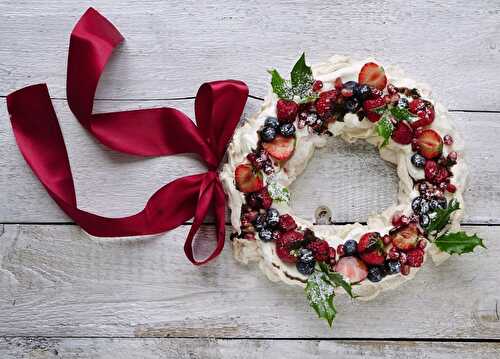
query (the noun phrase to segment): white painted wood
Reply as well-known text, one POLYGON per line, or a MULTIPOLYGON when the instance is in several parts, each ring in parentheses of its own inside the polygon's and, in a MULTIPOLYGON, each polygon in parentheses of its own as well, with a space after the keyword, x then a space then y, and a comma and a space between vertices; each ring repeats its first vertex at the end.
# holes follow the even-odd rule
POLYGON ((65 72, 69 34, 76 21, 89 4, 96 7, 120 29, 128 39, 108 68, 98 92, 99 98, 166 98, 193 95, 201 82, 215 79, 236 78, 246 81, 254 95, 263 96, 269 79, 266 70, 274 65, 286 74, 302 51, 306 51, 311 62, 321 61, 336 53, 347 54, 360 58, 374 56, 384 63, 400 64, 411 75, 432 85, 440 99, 454 109, 500 110, 497 98, 500 91, 500 76, 497 66, 500 61, 500 3, 494 0, 473 1, 457 0, 444 2, 431 0, 407 2, 378 0, 369 2, 335 1, 318 1, 305 3, 300 1, 228 1, 216 3, 191 0, 162 1, 104 0, 85 3, 68 0, 5 0, 0 3, 0 96, 33 82, 48 82, 54 96, 65 97, 65 72))
POLYGON ((491 359, 500 356, 500 343, 459 343, 394 341, 369 341, 287 340, 240 340, 164 338, 146 339, 69 338, 65 339, 55 338, 0 338, 0 356, 4 359, 42 358, 47 359, 65 358, 70 359, 134 359, 138 358, 145 359, 170 358, 174 359, 195 358, 217 359, 225 357, 238 359, 265 358, 309 359, 316 358, 361 359, 365 358, 386 359, 410 358, 417 359, 455 359, 458 354, 461 359, 491 359))
MULTIPOLYGON (((74 225, 59 226, 5 225, 5 232, 0 240, 0 336, 145 337, 326 338, 453 338, 500 339, 500 324, 498 306, 500 291, 498 284, 500 245, 500 227, 466 227, 467 231, 476 232, 486 239, 487 250, 477 250, 475 254, 452 258, 438 268, 429 262, 412 281, 393 291, 383 293, 371 302, 352 302, 345 295, 337 298, 339 314, 332 330, 308 308, 302 288, 269 282, 256 267, 236 264, 228 246, 217 260, 206 266, 196 267, 190 264, 184 256, 182 246, 188 227, 183 227, 157 238, 146 240, 115 240, 89 239, 74 225)), ((205 226, 204 231, 213 230, 205 226)))
MULTIPOLYGON (((132 214, 142 209, 147 199, 154 191, 175 178, 204 171, 203 165, 190 156, 165 157, 150 159, 137 158, 109 151, 95 141, 72 116, 65 101, 54 101, 64 134, 75 180, 79 204, 84 209, 108 216, 120 216, 132 214)), ((394 167, 380 159, 376 148, 362 142, 350 146, 339 139, 331 139, 328 146, 316 153, 307 170, 292 186, 293 206, 297 214, 311 220, 318 205, 327 205, 332 209, 334 222, 356 221, 365 221, 369 214, 383 210, 396 200, 397 178, 394 167)), ((500 157, 494 154, 500 150, 500 122, 497 114, 451 113, 467 141, 467 158, 471 171, 471 182, 466 197, 467 209, 465 223, 498 223, 500 216, 500 157)), ((0 222, 8 223, 31 222, 53 222, 69 221, 53 202, 28 168, 19 152, 8 120, 0 122, 0 142, 2 146, 0 160, 0 222)), ((193 116, 193 100, 146 102, 97 101, 95 111, 107 111, 140 107, 165 106, 174 106, 193 116)), ((248 118, 259 109, 261 102, 250 98, 243 118, 248 118)), ((0 105, 0 119, 8 116, 4 105, 0 105)))

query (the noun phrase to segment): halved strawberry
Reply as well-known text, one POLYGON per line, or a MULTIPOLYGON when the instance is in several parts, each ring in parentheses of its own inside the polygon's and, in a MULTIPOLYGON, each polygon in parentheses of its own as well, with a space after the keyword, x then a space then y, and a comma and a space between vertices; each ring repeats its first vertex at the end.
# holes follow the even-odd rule
POLYGON ((443 141, 440 135, 435 131, 431 129, 425 129, 417 134, 416 141, 418 147, 418 152, 427 159, 433 159, 441 156, 443 148, 443 141))
POLYGON ((350 256, 347 256, 340 258, 335 267, 335 271, 339 272, 349 279, 350 283, 355 283, 359 282, 363 280, 367 277, 368 273, 367 267, 363 261, 356 257, 350 256))
POLYGON ((386 105, 386 103, 383 97, 376 97, 376 98, 365 100, 363 103, 363 109, 365 110, 366 116, 371 122, 377 122, 380 118, 384 109, 385 109, 386 105))
POLYGON ((401 228, 395 233, 391 235, 392 239, 392 242, 394 246, 401 250, 406 251, 416 248, 419 238, 419 232, 416 224, 412 222, 406 226, 401 228))
POLYGON ((412 113, 418 116, 418 120, 412 122, 411 126, 415 129, 426 126, 430 124, 434 121, 435 115, 434 107, 430 102, 417 98, 410 102, 408 110, 412 113))
POLYGON ((360 71, 358 78, 358 83, 362 84, 366 84, 374 87, 380 90, 384 89, 387 83, 387 77, 386 79, 384 68, 374 63, 370 62, 365 64, 360 71))
POLYGON ((383 247, 383 243, 380 234, 377 232, 370 232, 363 235, 360 239, 357 248, 357 250, 361 258, 366 264, 373 265, 382 265, 385 260, 385 253, 383 247))
POLYGON ((235 170, 235 178, 237 187, 239 191, 246 193, 255 192, 261 190, 264 186, 262 177, 259 172, 255 172, 251 164, 240 164, 235 170))
POLYGON ((289 263, 293 263, 297 261, 297 258, 292 251, 296 248, 294 248, 298 243, 296 242, 303 241, 303 234, 297 231, 293 230, 281 234, 276 241, 276 252, 279 258, 284 262, 289 263))
POLYGON ((264 148, 271 156, 280 161, 286 160, 290 158, 295 148, 295 143, 296 141, 294 137, 285 137, 281 135, 277 135, 275 139, 271 142, 267 142, 262 144, 264 148))
POLYGON ((412 140, 414 136, 413 130, 409 124, 405 121, 399 121, 396 125, 394 130, 391 136, 394 141, 400 144, 406 145, 407 144, 411 143, 412 140))

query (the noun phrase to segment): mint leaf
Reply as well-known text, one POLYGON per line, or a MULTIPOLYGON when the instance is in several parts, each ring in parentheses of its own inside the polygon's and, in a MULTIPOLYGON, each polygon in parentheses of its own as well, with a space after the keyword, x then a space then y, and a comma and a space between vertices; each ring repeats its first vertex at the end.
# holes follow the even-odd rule
POLYGON ((299 59, 295 64, 291 72, 291 83, 294 93, 302 98, 309 92, 313 83, 313 78, 312 71, 311 67, 307 66, 305 60, 305 53, 303 53, 299 59))
POLYGON ((438 208, 435 213, 437 214, 432 218, 430 223, 426 229, 427 234, 437 235, 445 226, 449 223, 451 214, 455 211, 459 209, 459 202, 453 198, 446 209, 438 208))
POLYGON ((439 249, 450 254, 459 254, 469 253, 473 252, 476 246, 480 246, 486 248, 484 244, 482 239, 475 234, 470 236, 464 232, 460 231, 455 233, 448 233, 441 236, 437 238, 434 242, 439 249))
POLYGON ((319 317, 325 319, 331 327, 337 313, 336 309, 333 302, 334 295, 334 288, 327 278, 327 275, 319 271, 315 271, 308 279, 305 290, 310 306, 314 309, 319 317))
POLYGON ((393 117, 399 121, 403 121, 402 120, 406 121, 411 122, 413 117, 415 117, 413 114, 408 111, 408 109, 404 108, 396 107, 392 107, 391 106, 390 111, 393 117))
POLYGON ((268 190, 271 197, 275 201, 288 203, 290 200, 290 193, 288 189, 277 182, 272 181, 268 183, 268 190))
POLYGON ((384 115, 377 123, 375 128, 378 135, 382 137, 384 140, 380 147, 383 147, 388 144, 390 138, 394 129, 394 127, 387 115, 384 115))
POLYGON ((271 80, 271 84, 273 91, 279 98, 291 100, 293 96, 293 93, 290 97, 291 92, 290 91, 289 85, 286 80, 282 77, 276 69, 273 69, 268 71, 271 75, 272 76, 271 80))

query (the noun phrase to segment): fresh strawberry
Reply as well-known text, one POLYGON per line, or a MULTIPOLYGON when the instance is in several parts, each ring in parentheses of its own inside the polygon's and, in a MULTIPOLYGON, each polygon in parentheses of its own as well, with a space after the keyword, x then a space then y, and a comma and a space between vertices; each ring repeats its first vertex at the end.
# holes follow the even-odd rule
POLYGON ((419 238, 419 234, 418 229, 416 224, 412 222, 408 225, 401 228, 395 233, 391 235, 393 245, 399 249, 405 251, 416 248, 419 238))
POLYGON ((416 138, 418 152, 427 159, 433 159, 437 157, 441 156, 443 148, 443 141, 440 135, 435 131, 431 129, 426 129, 421 131, 416 138))
POLYGON ((293 101, 286 100, 282 99, 280 99, 277 103, 277 117, 279 121, 284 123, 287 122, 293 122, 296 118, 299 107, 299 105, 293 101))
POLYGON ((435 113, 433 105, 429 102, 425 101, 421 99, 413 99, 409 104, 408 111, 414 114, 419 118, 410 125, 415 129, 426 126, 432 123, 435 117, 435 113))
POLYGON ((377 232, 370 232, 365 234, 361 237, 357 246, 357 250, 361 258, 366 264, 371 265, 383 265, 385 258, 385 253, 383 249, 383 243, 380 234, 377 232))
POLYGON ((421 248, 417 248, 412 250, 407 253, 407 264, 411 267, 420 267, 422 264, 424 260, 424 252, 421 248))
POLYGON ((311 250, 313 253, 315 260, 321 262, 328 260, 330 256, 330 249, 328 244, 329 243, 324 240, 319 240, 311 242, 306 246, 306 248, 311 250))
POLYGON ((377 122, 380 118, 382 114, 381 113, 384 109, 386 107, 386 103, 382 97, 376 97, 376 98, 365 100, 363 103, 363 109, 365 110, 366 116, 371 122, 377 122))
POLYGON ((258 173, 254 172, 253 167, 249 164, 240 164, 235 170, 235 175, 236 185, 239 191, 247 193, 258 191, 262 189, 264 185, 263 183, 262 176, 258 173))
POLYGON ((349 279, 350 283, 355 283, 360 282, 366 278, 368 274, 368 269, 364 262, 358 258, 353 256, 347 256, 339 259, 335 267, 335 271, 339 272, 349 279))
POLYGON ((293 217, 288 214, 284 214, 279 217, 279 228, 280 228, 284 231, 289 231, 293 230, 297 228, 297 225, 293 218, 293 217))
POLYGON ((417 99, 413 99, 409 104, 408 108, 409 112, 416 115, 418 111, 422 110, 426 107, 425 103, 422 99, 418 98, 417 99))
POLYGON ((289 232, 282 233, 276 241, 276 252, 279 258, 284 262, 289 263, 293 263, 297 261, 297 258, 292 251, 297 248, 293 248, 298 244, 296 243, 303 240, 303 236, 300 232, 296 231, 287 231, 289 232))
POLYGON ((410 125, 405 121, 399 121, 396 125, 394 131, 393 131, 391 136, 394 141, 400 144, 407 145, 405 144, 410 144, 414 136, 413 130, 412 129, 410 125))
POLYGON ((294 137, 285 137, 281 135, 277 135, 275 139, 271 142, 266 142, 262 144, 264 148, 271 156, 280 161, 288 160, 292 155, 295 148, 295 142, 296 142, 294 137))
POLYGON ((374 63, 370 62, 365 64, 360 71, 358 78, 358 83, 362 84, 366 84, 374 87, 380 90, 384 89, 387 83, 387 77, 386 79, 384 68, 374 63))

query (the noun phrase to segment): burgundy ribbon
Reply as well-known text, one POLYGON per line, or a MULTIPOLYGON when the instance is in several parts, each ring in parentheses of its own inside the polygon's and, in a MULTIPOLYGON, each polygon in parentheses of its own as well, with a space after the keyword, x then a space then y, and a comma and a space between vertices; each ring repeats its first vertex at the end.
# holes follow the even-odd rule
POLYGON ((217 173, 217 169, 242 114, 248 94, 248 87, 241 81, 229 80, 206 83, 201 86, 195 100, 196 125, 183 113, 173 108, 161 108, 96 114, 92 113, 93 103, 98 81, 114 49, 124 39, 115 27, 94 9, 90 8, 80 19, 71 33, 68 62, 67 83, 67 95, 69 106, 79 122, 101 142, 114 150, 140 156, 155 156, 188 153, 198 154, 208 168, 208 172, 177 179, 167 184, 153 194, 142 211, 132 216, 121 218, 107 218, 78 209, 72 174, 61 130, 45 84, 32 85, 12 93, 7 97, 7 104, 16 141, 26 161, 52 197, 66 214, 91 235, 102 237, 140 236, 161 233, 177 227, 194 216, 194 220, 184 246, 185 252, 190 261, 195 264, 203 264, 216 257, 223 250, 225 235, 225 195, 217 173), (193 246, 194 237, 210 210, 214 213, 216 221, 216 243, 211 254, 201 261, 195 258, 193 246))

